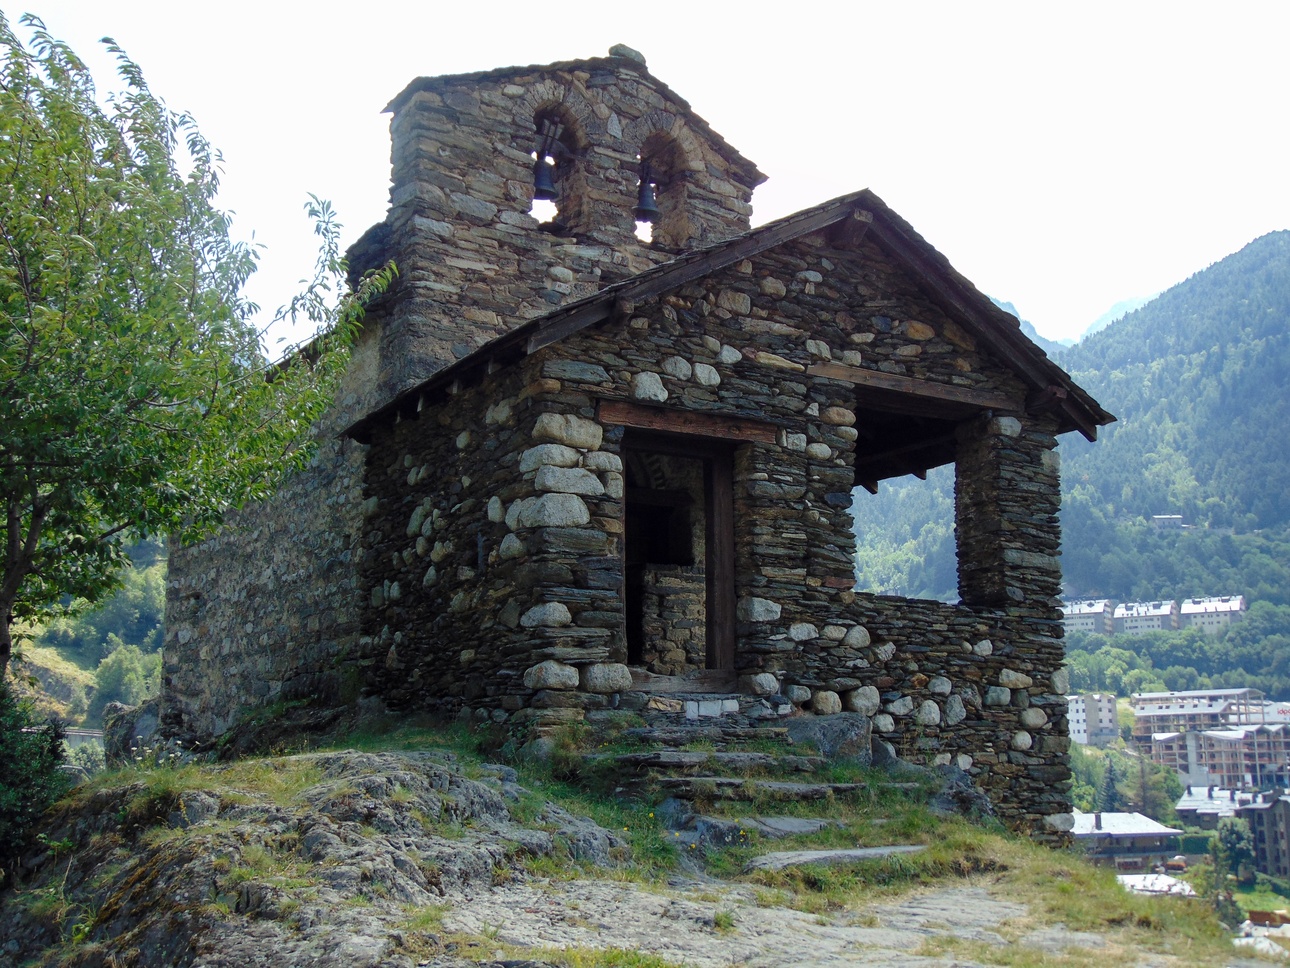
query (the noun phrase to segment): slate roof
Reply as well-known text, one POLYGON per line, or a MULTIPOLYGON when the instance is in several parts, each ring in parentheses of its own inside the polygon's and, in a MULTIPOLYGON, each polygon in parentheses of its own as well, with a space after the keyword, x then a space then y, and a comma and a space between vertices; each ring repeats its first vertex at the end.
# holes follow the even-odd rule
POLYGON ((867 236, 927 287, 956 322, 989 345, 992 353, 1060 413, 1059 433, 1077 429, 1092 441, 1099 427, 1116 420, 1021 331, 1018 319, 996 306, 874 193, 865 189, 827 201, 719 243, 696 249, 523 324, 480 347, 351 425, 344 433, 366 443, 373 427, 414 413, 423 405, 446 397, 449 387, 477 382, 484 375, 642 302, 777 246, 849 220, 864 222, 867 236))
POLYGON ((1180 834, 1184 831, 1168 827, 1140 813, 1116 812, 1086 813, 1076 810, 1074 814, 1075 821, 1071 835, 1078 838, 1153 836, 1170 836, 1180 834), (1100 816, 1100 830, 1094 826, 1100 816))

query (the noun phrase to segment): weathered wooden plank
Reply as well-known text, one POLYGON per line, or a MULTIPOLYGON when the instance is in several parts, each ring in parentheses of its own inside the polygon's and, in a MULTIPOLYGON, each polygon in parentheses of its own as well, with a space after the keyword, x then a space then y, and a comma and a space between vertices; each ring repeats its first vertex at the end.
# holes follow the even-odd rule
POLYGON ((778 438, 778 429, 775 425, 746 418, 684 411, 655 407, 650 407, 613 400, 600 400, 597 408, 600 422, 644 429, 733 440, 774 444, 778 438))
POLYGON ((987 409, 1011 410, 1016 408, 1014 401, 1004 395, 970 388, 919 380, 879 371, 830 362, 813 364, 807 367, 807 374, 850 382, 859 387, 866 387, 987 409))
POLYGON ((732 458, 726 455, 705 462, 705 486, 708 509, 706 524, 707 565, 705 569, 707 606, 707 667, 716 670, 734 670, 736 638, 735 550, 732 458))
POLYGON ((557 317, 538 326, 534 333, 527 339, 526 352, 531 354, 580 330, 610 317, 613 311, 613 300, 603 299, 592 303, 566 315, 557 317))
POLYGON ((860 243, 875 219, 872 212, 857 209, 852 211, 849 217, 838 221, 829 226, 826 231, 826 238, 830 245, 839 249, 855 249, 860 243))

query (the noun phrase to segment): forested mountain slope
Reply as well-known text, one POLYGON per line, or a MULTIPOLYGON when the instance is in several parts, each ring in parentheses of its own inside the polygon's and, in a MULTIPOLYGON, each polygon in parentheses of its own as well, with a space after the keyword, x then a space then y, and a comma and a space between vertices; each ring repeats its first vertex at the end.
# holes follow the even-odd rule
MULTIPOLYGON (((1290 231, 1267 234, 1067 350, 1048 346, 1050 354, 1119 419, 1090 444, 1074 433, 1062 438, 1064 571, 1070 595, 1135 599, 1237 593, 1282 604, 1290 602, 1290 450, 1278 437, 1290 424, 1290 231), (1182 515, 1189 529, 1166 531, 1151 526, 1152 515, 1182 515)), ((953 599, 952 476, 942 471, 923 481, 885 483, 878 499, 858 493, 854 508, 860 540, 859 569, 863 588, 953 599)))
POLYGON ((1091 444, 1070 434, 1063 442, 1064 571, 1070 591, 1124 598, 1240 592, 1284 603, 1288 590, 1286 533, 1290 523, 1290 451, 1279 438, 1290 425, 1290 231, 1262 236, 1237 253, 1186 280, 1138 310, 1059 355, 1058 361, 1120 419, 1091 444), (1190 531, 1162 532, 1148 525, 1153 515, 1181 515, 1190 531))

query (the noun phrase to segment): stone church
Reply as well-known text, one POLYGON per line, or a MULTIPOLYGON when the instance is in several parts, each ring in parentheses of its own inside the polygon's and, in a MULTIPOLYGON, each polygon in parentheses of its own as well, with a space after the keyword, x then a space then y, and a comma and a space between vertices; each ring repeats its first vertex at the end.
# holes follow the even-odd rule
POLYGON ((1091 439, 1112 418, 884 202, 865 189, 752 230, 752 191, 766 177, 649 71, 638 52, 615 46, 605 58, 415 80, 391 102, 392 184, 389 214, 350 250, 355 272, 394 259, 400 278, 369 315, 312 468, 205 542, 171 552, 162 716, 172 733, 208 740, 285 706, 435 710, 542 730, 627 707, 640 695, 774 693, 773 716, 865 712, 878 735, 909 759, 962 766, 1012 825, 1055 834, 1068 824, 1068 743, 1060 616, 1057 435, 1076 430, 1091 439), (955 469, 959 604, 864 594, 854 590, 852 492, 948 463, 955 469))

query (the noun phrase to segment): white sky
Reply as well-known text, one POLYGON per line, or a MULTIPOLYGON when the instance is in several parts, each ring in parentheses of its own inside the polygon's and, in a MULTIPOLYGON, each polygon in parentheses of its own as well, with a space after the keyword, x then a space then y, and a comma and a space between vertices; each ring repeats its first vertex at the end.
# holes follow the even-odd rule
POLYGON ((1037 3, 735 3, 505 2, 329 3, 32 0, 4 11, 12 20, 28 9, 93 65, 101 90, 118 87, 97 39, 109 34, 141 65, 151 86, 172 108, 190 111, 226 160, 222 204, 236 213, 235 233, 269 246, 250 294, 269 310, 289 299, 317 253, 302 209, 308 191, 332 200, 346 226, 346 245, 384 215, 388 199, 389 141, 384 105, 414 77, 604 55, 615 42, 643 51, 652 70, 771 178, 754 196, 757 224, 858 188, 871 187, 984 292, 1011 302, 1047 337, 1074 337, 1116 301, 1161 291, 1271 230, 1290 228, 1290 130, 1287 107, 1290 3, 1037 3))

